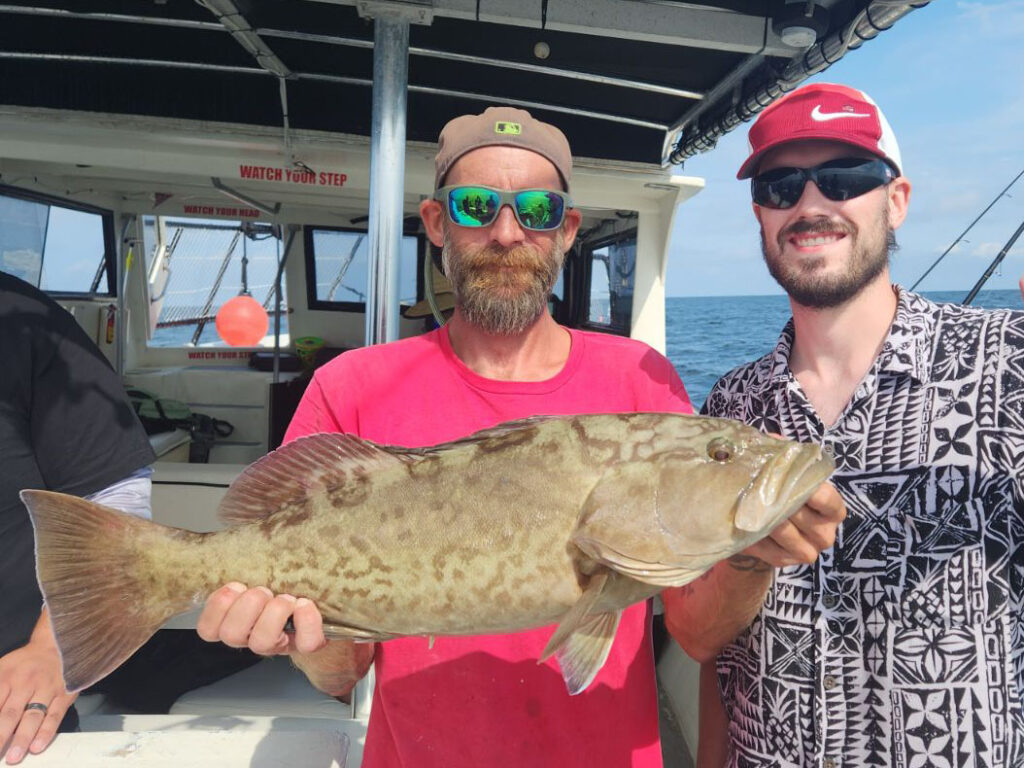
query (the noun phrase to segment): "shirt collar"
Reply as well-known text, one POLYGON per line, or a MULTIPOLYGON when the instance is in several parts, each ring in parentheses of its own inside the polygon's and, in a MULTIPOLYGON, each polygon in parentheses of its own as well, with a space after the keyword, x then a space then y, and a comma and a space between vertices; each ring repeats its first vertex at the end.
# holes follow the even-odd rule
POLYGON ((898 295, 897 312, 875 364, 875 371, 909 375, 919 383, 930 381, 931 362, 930 349, 934 336, 932 332, 935 321, 933 304, 922 297, 894 284, 893 289, 898 295))

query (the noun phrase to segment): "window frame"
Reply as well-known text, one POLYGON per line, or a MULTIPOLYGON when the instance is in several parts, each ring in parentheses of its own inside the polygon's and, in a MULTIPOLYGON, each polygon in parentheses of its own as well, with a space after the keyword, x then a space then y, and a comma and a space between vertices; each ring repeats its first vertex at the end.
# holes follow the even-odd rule
POLYGON ((116 239, 114 229, 114 214, 112 210, 56 196, 24 189, 0 183, 0 195, 35 203, 48 205, 100 216, 103 231, 104 255, 108 292, 51 290, 38 285, 36 287, 55 299, 116 299, 120 293, 117 283, 117 260, 116 239))
MULTIPOLYGON (((627 327, 622 328, 609 324, 594 323, 590 318, 591 300, 591 292, 594 260, 593 252, 609 245, 632 239, 634 243, 634 250, 638 241, 638 226, 630 228, 604 236, 591 242, 584 243, 580 249, 583 266, 583 274, 578 326, 583 329, 627 337, 630 337, 633 323, 633 314, 631 309, 627 327)), ((634 275, 633 296, 635 297, 635 280, 636 258, 634 258, 634 275)))
MULTIPOLYGON (((317 298, 317 277, 314 247, 314 232, 342 232, 368 236, 368 230, 357 227, 322 225, 303 225, 303 243, 305 270, 307 306, 308 310, 366 313, 366 302, 354 301, 328 301, 317 298)), ((426 240, 422 233, 410 232, 403 232, 401 238, 411 237, 416 240, 416 290, 418 298, 422 298, 422 262, 425 252, 424 244, 426 240)))

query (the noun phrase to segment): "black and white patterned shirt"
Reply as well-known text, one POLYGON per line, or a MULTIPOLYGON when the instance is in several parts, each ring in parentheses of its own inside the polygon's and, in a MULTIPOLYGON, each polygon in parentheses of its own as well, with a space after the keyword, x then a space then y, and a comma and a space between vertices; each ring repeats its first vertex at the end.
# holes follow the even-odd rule
POLYGON ((762 430, 825 445, 837 459, 833 480, 849 508, 835 545, 812 565, 780 569, 758 617, 718 658, 719 681, 729 716, 733 766, 889 766, 902 767, 1024 766, 1024 487, 1024 313, 936 304, 899 288, 898 311, 881 353, 834 426, 824 427, 787 365, 794 331, 790 321, 773 352, 722 377, 704 405, 708 414, 742 420, 762 430))

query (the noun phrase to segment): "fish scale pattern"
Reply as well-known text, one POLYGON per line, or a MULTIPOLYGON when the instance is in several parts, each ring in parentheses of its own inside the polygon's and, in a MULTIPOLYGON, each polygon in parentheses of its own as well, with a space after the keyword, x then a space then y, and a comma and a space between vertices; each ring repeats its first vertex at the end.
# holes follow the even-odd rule
POLYGON ((718 656, 719 681, 730 718, 731 766, 978 766, 1024 766, 1024 481, 1024 313, 937 304, 898 288, 898 312, 878 358, 834 426, 824 427, 788 367, 794 327, 787 324, 773 352, 726 375, 715 385, 704 408, 709 415, 741 419, 761 430, 827 446, 837 458, 833 479, 850 512, 833 548, 812 565, 781 569, 753 625, 718 656))

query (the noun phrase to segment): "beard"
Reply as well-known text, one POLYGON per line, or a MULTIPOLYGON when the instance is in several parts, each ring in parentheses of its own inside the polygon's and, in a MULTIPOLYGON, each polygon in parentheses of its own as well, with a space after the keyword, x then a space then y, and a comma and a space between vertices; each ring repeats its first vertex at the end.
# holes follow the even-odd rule
POLYGON ((494 335, 515 335, 523 332, 540 317, 547 305, 548 298, 564 263, 563 234, 559 229, 547 253, 533 246, 523 245, 505 249, 492 243, 485 246, 459 246, 454 243, 447 222, 444 222, 443 269, 452 286, 456 304, 465 319, 485 332, 494 335))
POLYGON ((762 252, 770 274, 796 303, 807 308, 820 309, 834 308, 847 302, 881 274, 888 264, 890 254, 897 249, 894 231, 890 225, 887 208, 883 207, 880 216, 869 230, 862 231, 851 223, 844 221, 835 222, 825 217, 812 220, 798 221, 780 231, 776 243, 769 246, 762 226, 760 233, 762 252), (788 258, 781 256, 786 239, 793 234, 824 234, 836 231, 843 232, 851 242, 851 252, 844 268, 835 275, 822 274, 827 264, 825 256, 788 258))

